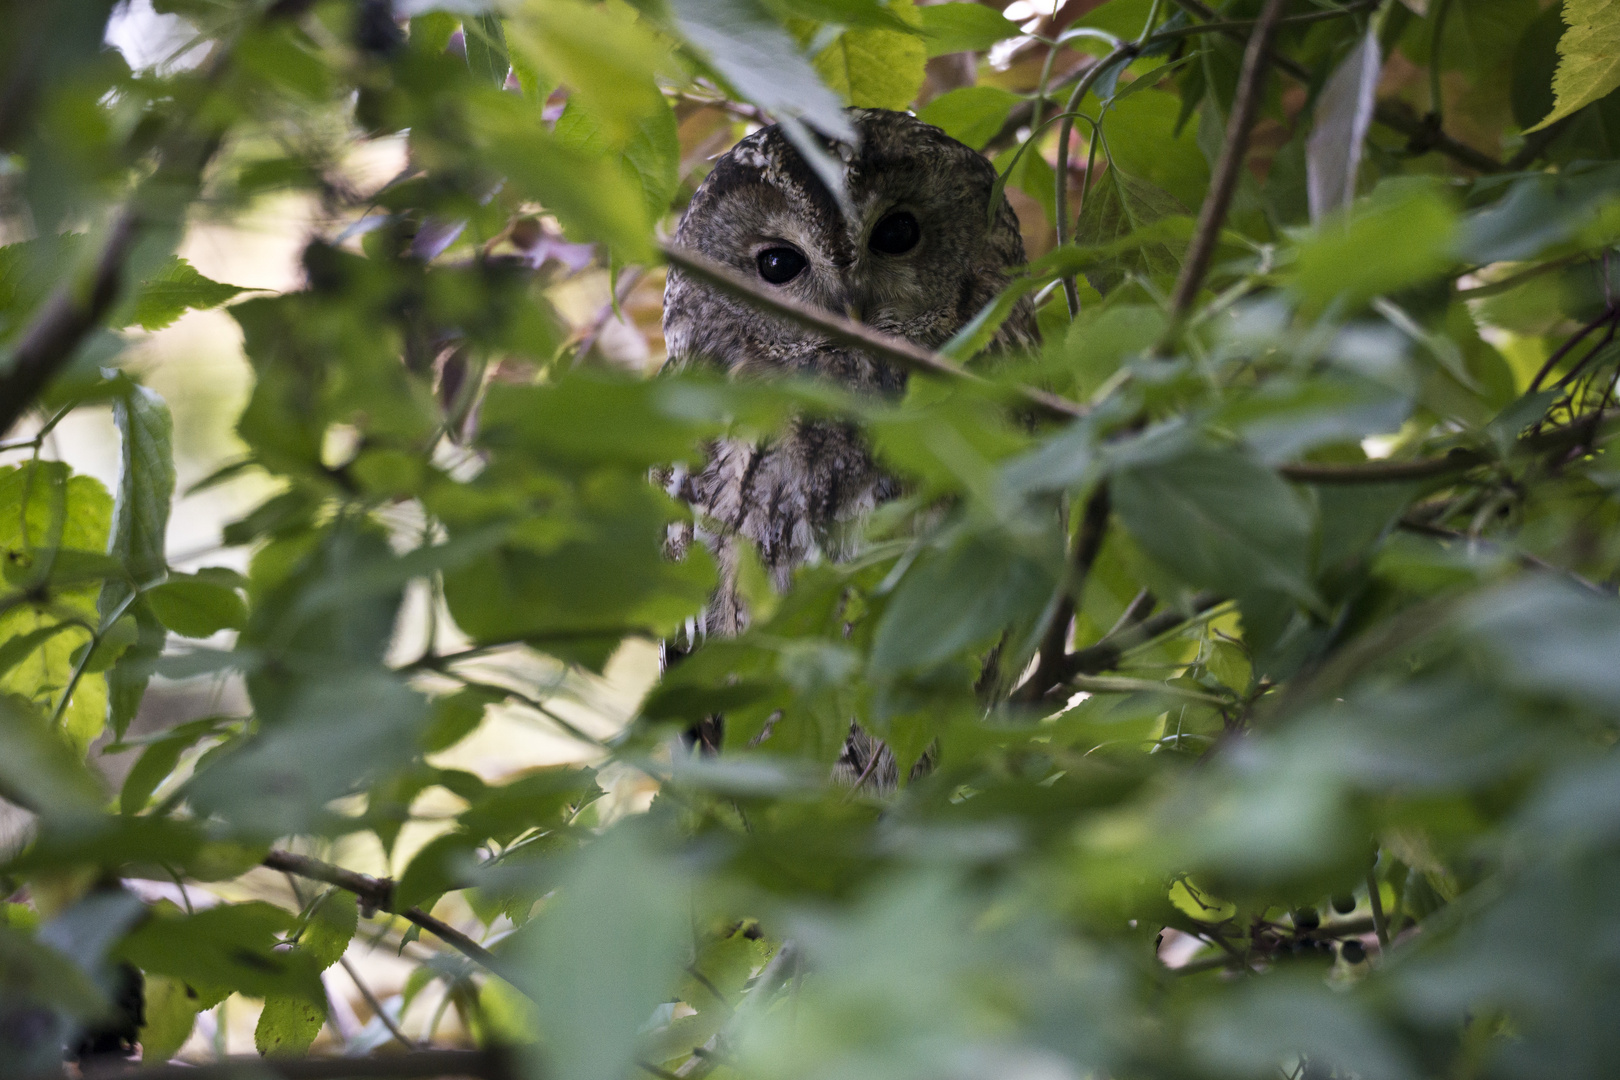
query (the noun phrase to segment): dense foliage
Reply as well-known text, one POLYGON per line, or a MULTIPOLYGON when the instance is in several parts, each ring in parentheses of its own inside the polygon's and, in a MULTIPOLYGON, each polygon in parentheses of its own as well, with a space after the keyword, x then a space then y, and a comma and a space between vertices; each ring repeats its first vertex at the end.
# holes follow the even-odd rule
POLYGON ((1612 462, 1620 311, 1610 253, 1620 233, 1620 5, 1611 0, 1074 1, 1052 8, 871 0, 156 0, 187 32, 173 56, 135 71, 105 43, 107 0, 0 3, 0 418, 12 431, 0 477, 0 793, 33 816, 2 866, 9 898, 0 935, 0 1076, 50 1074, 67 1050, 169 1058, 232 995, 261 1000, 261 1051, 337 1053, 322 970, 371 948, 418 964, 404 998, 442 988, 440 1050, 370 1027, 348 1052, 390 1054, 400 1076, 911 1078, 1603 1076, 1620 1056, 1620 471, 1612 462), (994 157, 1026 227, 1029 272, 890 400, 854 399, 828 386, 628 373, 559 299, 591 272, 656 292, 671 224, 716 152, 768 118, 835 132, 848 103, 907 108, 994 157), (666 559, 664 532, 687 512, 647 479, 718 435, 763 438, 802 413, 856 417, 909 493, 867 521, 856 558, 803 568, 786 594, 745 570, 753 627, 674 666, 617 736, 581 730, 556 703, 578 673, 677 630, 714 587, 710 558, 666 559), (223 532, 250 569, 170 569, 164 540, 176 491, 170 411, 120 358, 143 331, 228 302, 256 378, 236 427, 246 452, 206 483, 270 476, 274 495, 223 532), (183 233, 291 191, 314 195, 325 214, 295 292, 243 295, 174 255, 183 233), (443 759, 496 709, 521 711, 594 755, 494 784, 443 759), (151 679, 244 680, 252 710, 129 735, 151 679), (50 459, 49 431, 74 409, 111 408, 122 443, 115 490, 50 459), (905 778, 896 791, 832 778, 852 718, 889 743, 905 778), (1037 300, 1045 343, 1037 355, 976 355, 1018 295, 1037 300), (382 188, 357 190, 342 165, 359 144, 406 147, 409 166, 382 188), (337 842, 364 833, 394 857, 395 881, 343 868, 337 842), (300 882, 296 911, 229 885, 261 864, 300 882), (457 808, 409 850, 394 848, 429 794, 457 808), (681 733, 723 713, 724 752, 694 755, 681 733), (629 777, 654 799, 603 798, 629 777), (115 791, 98 765, 134 761, 115 791), (140 882, 188 883, 171 903, 140 882))

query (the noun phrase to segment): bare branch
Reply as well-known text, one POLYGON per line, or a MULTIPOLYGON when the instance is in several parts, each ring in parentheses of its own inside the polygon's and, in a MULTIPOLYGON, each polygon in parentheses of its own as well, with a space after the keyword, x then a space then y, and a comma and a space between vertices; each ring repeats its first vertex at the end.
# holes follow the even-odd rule
POLYGON ((1225 598, 1212 593, 1200 593, 1193 600, 1190 613, 1171 609, 1132 624, 1117 632, 1108 635, 1093 645, 1070 654, 1063 659, 1062 670, 1065 680, 1078 676, 1095 675, 1117 667, 1125 653, 1170 632, 1225 602, 1225 598))
POLYGON ((436 937, 482 967, 499 974, 504 969, 497 957, 466 935, 416 906, 400 910, 393 906, 394 882, 351 871, 305 856, 281 850, 271 850, 262 864, 273 869, 333 885, 355 894, 360 900, 363 907, 398 914, 436 937))
POLYGON ((1107 484, 1099 485, 1086 504, 1076 539, 1071 562, 1070 578, 1043 637, 1035 671, 1014 695, 1014 701, 1035 702, 1064 679, 1070 626, 1076 609, 1076 602, 1083 594, 1085 583, 1100 551, 1105 535, 1111 504, 1107 484))

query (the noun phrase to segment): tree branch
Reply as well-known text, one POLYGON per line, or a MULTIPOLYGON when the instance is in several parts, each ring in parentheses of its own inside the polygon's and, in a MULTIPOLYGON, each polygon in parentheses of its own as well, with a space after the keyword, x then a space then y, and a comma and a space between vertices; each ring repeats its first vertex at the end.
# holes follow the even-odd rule
POLYGON ((1266 0, 1246 46, 1235 98, 1210 190, 1200 209, 1199 220, 1170 300, 1170 320, 1157 351, 1167 353, 1191 312, 1205 278, 1247 156, 1250 132, 1262 99, 1270 43, 1284 0, 1266 0))
POLYGON ((333 885, 355 894, 364 908, 397 914, 430 933, 482 967, 505 977, 501 963, 490 951, 446 923, 417 907, 399 909, 393 906, 394 882, 347 870, 307 856, 280 850, 271 850, 263 860, 265 867, 333 885))
MULTIPOLYGON (((965 383, 985 384, 985 380, 945 357, 917 346, 909 341, 765 289, 725 265, 696 252, 666 242, 660 246, 668 262, 694 278, 755 307, 821 333, 841 344, 862 350, 903 369, 965 383)), ((1068 420, 1085 416, 1086 407, 1035 387, 1017 386, 1008 389, 1022 404, 1052 418, 1068 420)))
POLYGON ((0 433, 8 432, 65 364, 71 359, 83 339, 105 316, 118 298, 125 261, 139 233, 139 222, 134 212, 126 207, 115 218, 88 281, 73 281, 59 288, 43 304, 13 350, 9 367, 0 377, 0 433))
MULTIPOLYGON (((245 1080, 270 1076, 288 1080, 423 1080, 440 1077, 475 1077, 481 1080, 515 1080, 519 1072, 510 1052, 497 1047, 475 1050, 419 1050, 405 1053, 356 1057, 261 1057, 257 1055, 240 1055, 205 1064, 121 1064, 112 1068, 85 1067, 81 1074, 82 1080, 245 1080)), ((30 1080, 65 1080, 65 1070, 38 1073, 30 1080)))
POLYGON ((1191 614, 1170 609, 1128 626, 1117 632, 1108 635, 1093 645, 1064 657, 1061 669, 1064 681, 1079 676, 1095 675, 1117 667, 1125 653, 1169 632, 1225 602, 1225 598, 1211 593, 1201 593, 1193 598, 1191 614))
POLYGON ((1070 628, 1076 608, 1076 600, 1082 596, 1086 580, 1101 549, 1111 508, 1107 482, 1100 484, 1086 503, 1071 562, 1071 576, 1043 637, 1035 671, 1013 696, 1014 701, 1030 703, 1038 702, 1056 685, 1063 680, 1070 628))
POLYGON ((1286 479, 1300 483, 1329 484, 1389 483, 1435 478, 1467 470, 1488 460, 1482 453, 1463 449, 1454 449, 1442 457, 1395 461, 1381 460, 1344 464, 1293 463, 1279 466, 1277 472, 1286 479))
MULTIPOLYGON (((1388 483, 1437 478, 1492 462, 1494 458, 1483 451, 1458 447, 1439 457, 1397 461, 1379 460, 1347 464, 1292 463, 1278 466, 1276 471, 1286 479, 1302 483, 1325 484, 1388 483)), ((1620 418, 1620 409, 1609 409, 1584 415, 1569 423, 1530 434, 1518 440, 1517 446, 1534 453, 1565 449, 1586 440, 1597 426, 1620 418)))

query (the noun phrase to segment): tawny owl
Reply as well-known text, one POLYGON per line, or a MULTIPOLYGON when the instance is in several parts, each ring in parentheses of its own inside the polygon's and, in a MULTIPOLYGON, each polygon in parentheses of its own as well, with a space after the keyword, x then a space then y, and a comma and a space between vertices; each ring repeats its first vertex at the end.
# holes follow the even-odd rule
MULTIPOLYGON (((1005 198, 988 214, 996 173, 981 154, 906 113, 852 108, 858 145, 833 144, 830 155, 842 166, 846 196, 842 206, 775 125, 746 137, 720 159, 695 194, 675 236, 676 243, 727 265, 764 287, 934 349, 947 341, 999 292, 1025 258, 1017 217, 1005 198)), ((802 420, 769 444, 722 442, 708 448, 707 462, 697 471, 678 470, 666 477, 670 492, 696 510, 699 537, 716 551, 722 584, 687 641, 670 645, 678 653, 706 635, 731 636, 745 629, 749 617, 735 589, 736 544, 750 542, 781 588, 805 562, 845 556, 852 524, 899 491, 898 483, 875 464, 859 432, 850 424, 802 420)), ((766 314, 671 267, 662 318, 672 368, 711 363, 739 377, 789 373, 824 377, 872 394, 899 395, 907 374, 858 351, 766 314)), ((996 345, 1029 344, 1037 339, 1033 310, 1026 302, 1005 323, 996 345)), ((855 733, 842 766, 866 771, 871 743, 855 733)), ((677 552, 691 537, 676 537, 677 552)))

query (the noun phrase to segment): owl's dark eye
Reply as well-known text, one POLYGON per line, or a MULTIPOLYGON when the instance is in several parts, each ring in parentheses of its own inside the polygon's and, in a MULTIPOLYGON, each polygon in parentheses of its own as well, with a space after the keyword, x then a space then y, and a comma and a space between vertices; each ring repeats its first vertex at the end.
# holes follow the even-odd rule
POLYGON ((920 227, 916 219, 910 212, 902 211, 888 215, 879 221, 873 230, 869 239, 869 247, 875 252, 888 255, 898 255, 906 253, 916 246, 920 238, 920 227))
POLYGON ((793 248, 784 246, 770 248, 760 252, 756 258, 757 267, 762 278, 772 284, 785 284, 797 276, 808 265, 804 254, 793 248))

